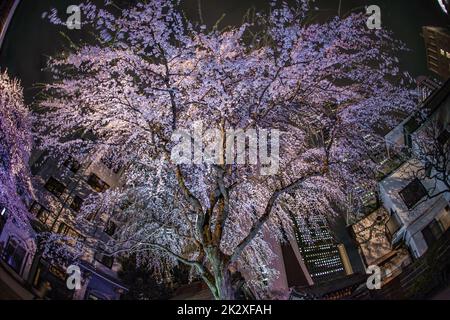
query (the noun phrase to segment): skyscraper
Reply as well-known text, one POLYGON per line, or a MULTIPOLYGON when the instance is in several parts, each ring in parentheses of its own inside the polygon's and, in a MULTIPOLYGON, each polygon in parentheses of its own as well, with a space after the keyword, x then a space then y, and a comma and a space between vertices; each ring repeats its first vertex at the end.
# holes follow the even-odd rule
POLYGON ((438 75, 444 80, 447 80, 450 76, 450 30, 446 28, 430 26, 423 26, 423 36, 425 40, 425 44, 426 48, 428 69, 438 75))
POLYGON ((325 218, 319 215, 313 215, 305 221, 298 221, 296 237, 305 263, 312 278, 315 283, 330 281, 345 276, 344 266, 342 262, 338 246, 329 228, 329 226, 325 218))

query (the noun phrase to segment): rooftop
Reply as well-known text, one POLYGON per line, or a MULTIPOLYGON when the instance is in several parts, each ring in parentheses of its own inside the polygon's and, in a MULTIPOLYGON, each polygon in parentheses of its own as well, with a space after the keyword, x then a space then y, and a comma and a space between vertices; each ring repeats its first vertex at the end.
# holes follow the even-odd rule
POLYGON ((390 217, 388 212, 383 208, 381 207, 351 227, 355 236, 355 239, 359 246, 362 252, 362 254, 367 265, 371 265, 378 261, 388 254, 392 251, 391 242, 386 233, 386 224, 390 217))
POLYGON ((380 182, 381 193, 386 197, 382 200, 392 203, 392 207, 396 212, 401 223, 406 226, 413 224, 417 218, 430 211, 441 200, 441 196, 431 199, 427 199, 425 195, 433 196, 440 191, 435 189, 435 184, 433 179, 427 179, 417 180, 414 174, 416 171, 424 166, 418 160, 412 159, 405 163, 397 170, 389 176, 380 182))

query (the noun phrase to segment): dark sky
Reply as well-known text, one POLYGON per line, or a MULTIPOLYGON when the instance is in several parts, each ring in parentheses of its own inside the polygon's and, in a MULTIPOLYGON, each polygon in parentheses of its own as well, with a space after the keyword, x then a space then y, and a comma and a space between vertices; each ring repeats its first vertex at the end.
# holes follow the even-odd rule
MULTIPOLYGON (((81 0, 23 0, 16 12, 0 53, 0 65, 1 69, 8 68, 11 74, 21 79, 26 91, 27 101, 32 95, 31 86, 35 83, 46 81, 45 76, 40 70, 45 66, 46 57, 60 51, 64 42, 58 28, 41 19, 41 13, 52 7, 64 9, 71 4, 78 4, 81 0)), ((342 14, 358 7, 361 11, 365 5, 376 4, 380 6, 381 10, 383 27, 392 30, 397 38, 403 40, 412 51, 399 58, 401 58, 403 68, 408 70, 415 76, 422 74, 427 74, 423 40, 420 35, 422 25, 435 25, 442 26, 446 25, 448 20, 440 9, 437 0, 342 0, 342 14)), ((269 2, 264 0, 200 0, 204 22, 208 25, 213 25, 225 12, 225 17, 222 22, 222 26, 229 24, 235 25, 242 21, 242 17, 249 8, 254 7, 261 9, 267 8, 269 2)), ((339 0, 316 0, 316 6, 320 8, 319 17, 324 18, 337 14, 339 0)), ((188 16, 194 19, 199 17, 198 0, 184 0, 184 7, 188 16)), ((77 38, 83 31, 69 31, 65 29, 71 38, 77 38)))
MULTIPOLYGON (((382 27, 393 31, 396 37, 406 43, 411 52, 406 54, 401 57, 402 67, 408 70, 415 76, 423 74, 429 74, 426 67, 426 58, 423 38, 420 36, 422 26, 429 25, 444 26, 450 24, 450 22, 440 8, 437 0, 341 0, 341 13, 344 14, 352 10, 364 10, 366 6, 374 4, 380 6, 382 18, 382 27)), ((222 13, 226 14, 222 24, 233 24, 240 21, 248 8, 254 6, 262 9, 268 7, 268 1, 254 0, 201 0, 203 16, 206 24, 212 25, 221 17, 222 13)), ((316 0, 316 5, 320 11, 318 15, 322 18, 330 17, 338 14, 339 0, 316 0)), ((186 10, 192 17, 198 17, 198 0, 186 0, 186 10)))

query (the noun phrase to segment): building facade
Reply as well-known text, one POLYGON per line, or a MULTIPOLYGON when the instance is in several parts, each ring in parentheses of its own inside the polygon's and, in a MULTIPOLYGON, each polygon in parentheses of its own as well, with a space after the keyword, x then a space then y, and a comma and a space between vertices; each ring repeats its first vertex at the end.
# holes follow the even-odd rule
MULTIPOLYGON (((421 106, 420 114, 412 115, 400 126, 404 129, 396 131, 403 132, 403 143, 410 152, 410 159, 380 183, 380 192, 385 208, 393 215, 393 219, 398 223, 398 229, 392 236, 394 242, 402 239, 410 249, 414 258, 418 258, 423 255, 436 239, 449 228, 450 210, 449 204, 450 196, 448 188, 432 173, 436 170, 428 164, 433 162, 425 157, 421 151, 422 145, 418 142, 423 136, 424 132, 433 126, 433 132, 435 143, 442 144, 443 151, 448 150, 447 145, 449 141, 447 134, 450 122, 450 81, 447 81, 441 88, 433 93, 421 106), (425 174, 417 174, 421 171, 425 174)), ((401 141, 400 137, 397 141, 401 141)))
POLYGON ((122 169, 109 166, 101 155, 88 163, 80 163, 69 157, 60 162, 43 152, 34 151, 30 162, 34 187, 33 194, 22 199, 29 210, 29 227, 19 227, 12 217, 8 216, 8 208, 0 208, 0 280, 14 292, 13 297, 19 299, 67 299, 118 300, 127 289, 119 279, 118 273, 121 269, 120 263, 109 253, 104 250, 103 244, 109 241, 116 231, 117 225, 108 215, 98 212, 83 213, 83 203, 91 194, 102 192, 118 185, 122 169), (67 285, 68 276, 74 275, 67 270, 70 265, 78 268, 80 277, 80 288, 72 288, 67 285))
MULTIPOLYGON (((51 158, 44 152, 34 152, 32 159, 31 170, 36 182, 37 196, 29 203, 30 212, 35 220, 35 228, 45 234, 49 232, 57 235, 65 251, 62 256, 78 255, 72 261, 46 254, 45 249, 39 248, 35 258, 31 272, 30 283, 37 289, 50 285, 51 289, 46 294, 52 299, 96 299, 117 300, 126 289, 118 278, 120 263, 104 249, 103 244, 109 241, 116 231, 117 224, 102 212, 90 212, 86 213, 83 209, 83 203, 91 194, 103 192, 110 188, 116 187, 119 181, 122 169, 109 166, 101 153, 89 163, 81 163, 69 156, 61 161, 51 158), (67 288, 66 281, 68 275, 66 271, 69 264, 74 264, 80 268, 82 279, 82 289, 74 291, 67 288)), ((52 251, 61 250, 56 248, 52 251)))
POLYGON ((433 126, 433 134, 430 138, 434 142, 426 142, 442 146, 442 150, 447 150, 445 156, 450 156, 448 147, 449 139, 448 131, 450 120, 450 80, 436 90, 429 90, 429 96, 422 100, 417 112, 409 116, 385 136, 388 158, 386 163, 394 163, 390 171, 383 175, 378 184, 378 193, 382 204, 379 208, 352 225, 352 231, 357 242, 366 267, 375 266, 381 268, 383 285, 392 281, 412 264, 420 259, 447 233, 450 226, 450 190, 436 173, 436 168, 432 166, 431 156, 424 155, 424 133, 433 126))
POLYGON ((428 26, 423 26, 423 35, 425 42, 427 58, 428 69, 438 75, 444 80, 447 80, 450 76, 450 30, 447 28, 428 26))

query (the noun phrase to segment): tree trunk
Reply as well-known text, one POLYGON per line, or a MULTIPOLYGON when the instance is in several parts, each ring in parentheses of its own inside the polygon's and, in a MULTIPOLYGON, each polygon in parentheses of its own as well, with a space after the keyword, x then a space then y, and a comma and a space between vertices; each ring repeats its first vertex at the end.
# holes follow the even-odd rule
POLYGON ((215 278, 217 294, 216 299, 221 300, 235 300, 236 298, 236 294, 232 284, 231 274, 229 270, 222 270, 221 275, 217 275, 215 278))
POLYGON ((232 285, 232 280, 231 273, 228 267, 229 265, 227 258, 221 253, 219 249, 214 247, 206 249, 206 253, 207 257, 211 266, 212 275, 214 279, 213 288, 210 288, 216 300, 236 300, 236 295, 234 289, 232 285))

